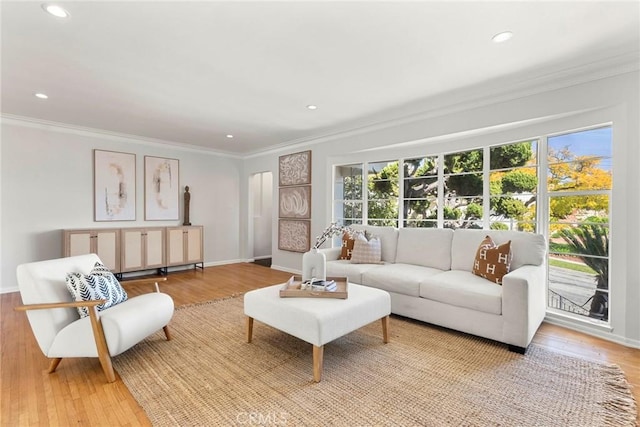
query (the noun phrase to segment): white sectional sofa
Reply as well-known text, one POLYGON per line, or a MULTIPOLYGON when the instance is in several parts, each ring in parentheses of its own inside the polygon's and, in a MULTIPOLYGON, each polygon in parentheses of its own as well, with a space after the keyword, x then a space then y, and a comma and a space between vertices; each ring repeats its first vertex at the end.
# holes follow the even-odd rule
POLYGON ((322 249, 327 259, 327 276, 346 276, 350 282, 386 290, 390 293, 392 313, 494 340, 508 344, 510 350, 524 353, 545 315, 546 244, 542 235, 512 231, 453 229, 400 228, 367 226, 353 226, 354 229, 367 231, 381 240, 382 264, 354 264, 347 260, 339 260, 341 248, 322 249), (488 234, 499 245, 510 240, 513 257, 510 272, 504 276, 502 286, 473 274, 472 270, 478 246, 488 234))

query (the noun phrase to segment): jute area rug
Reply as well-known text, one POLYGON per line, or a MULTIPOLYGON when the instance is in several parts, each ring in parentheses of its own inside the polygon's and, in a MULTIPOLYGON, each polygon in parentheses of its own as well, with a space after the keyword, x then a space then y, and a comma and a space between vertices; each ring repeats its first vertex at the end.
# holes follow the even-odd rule
POLYGON ((114 359, 114 365, 128 388, 156 426, 272 425, 309 426, 623 426, 635 425, 636 405, 623 374, 617 366, 599 364, 550 352, 532 345, 525 356, 510 352, 501 344, 397 317, 390 318, 390 343, 383 345, 380 321, 373 323, 325 346, 323 382, 313 383, 311 345, 258 322, 254 326, 253 343, 246 343, 242 297, 178 308, 171 323, 173 341, 165 341, 162 334, 156 334, 114 359))

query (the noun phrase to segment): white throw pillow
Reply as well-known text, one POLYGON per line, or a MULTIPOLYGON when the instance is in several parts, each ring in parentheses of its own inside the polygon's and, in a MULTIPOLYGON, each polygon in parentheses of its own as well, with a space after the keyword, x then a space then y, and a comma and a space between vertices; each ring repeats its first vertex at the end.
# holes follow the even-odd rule
MULTIPOLYGON (((66 281, 67 287, 75 301, 88 301, 93 300, 106 299, 105 303, 96 306, 98 311, 101 311, 127 300, 127 294, 116 278, 105 266, 97 261, 93 270, 87 275, 73 272, 66 275, 66 281)), ((85 307, 77 307, 81 318, 89 315, 89 308, 85 307)))
POLYGON ((369 241, 364 235, 360 234, 355 238, 351 259, 351 263, 358 264, 377 264, 381 263, 381 242, 379 238, 374 236, 369 241))

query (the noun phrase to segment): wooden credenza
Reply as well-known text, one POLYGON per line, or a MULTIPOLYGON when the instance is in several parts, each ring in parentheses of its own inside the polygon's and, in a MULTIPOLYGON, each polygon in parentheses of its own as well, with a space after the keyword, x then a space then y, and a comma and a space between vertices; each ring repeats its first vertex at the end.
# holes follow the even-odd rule
POLYGON ((92 253, 96 253, 105 264, 112 272, 117 273, 155 269, 166 274, 168 267, 192 264, 196 267, 204 268, 203 233, 203 226, 176 226, 174 227, 142 227, 90 229, 73 229, 63 230, 63 256, 72 256, 92 253))
POLYGON ((190 264, 196 264, 201 263, 203 258, 203 226, 184 226, 180 227, 166 227, 167 239, 166 252, 167 256, 166 265, 171 266, 190 264))

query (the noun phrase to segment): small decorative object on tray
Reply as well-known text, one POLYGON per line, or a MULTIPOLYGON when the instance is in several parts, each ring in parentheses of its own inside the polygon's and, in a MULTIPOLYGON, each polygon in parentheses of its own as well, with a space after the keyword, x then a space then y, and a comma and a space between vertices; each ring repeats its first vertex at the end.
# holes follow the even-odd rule
POLYGON ((344 299, 348 298, 348 282, 346 277, 328 277, 324 280, 312 278, 313 279, 303 281, 300 276, 292 276, 279 291, 280 297, 300 297, 323 298, 331 298, 344 299))

